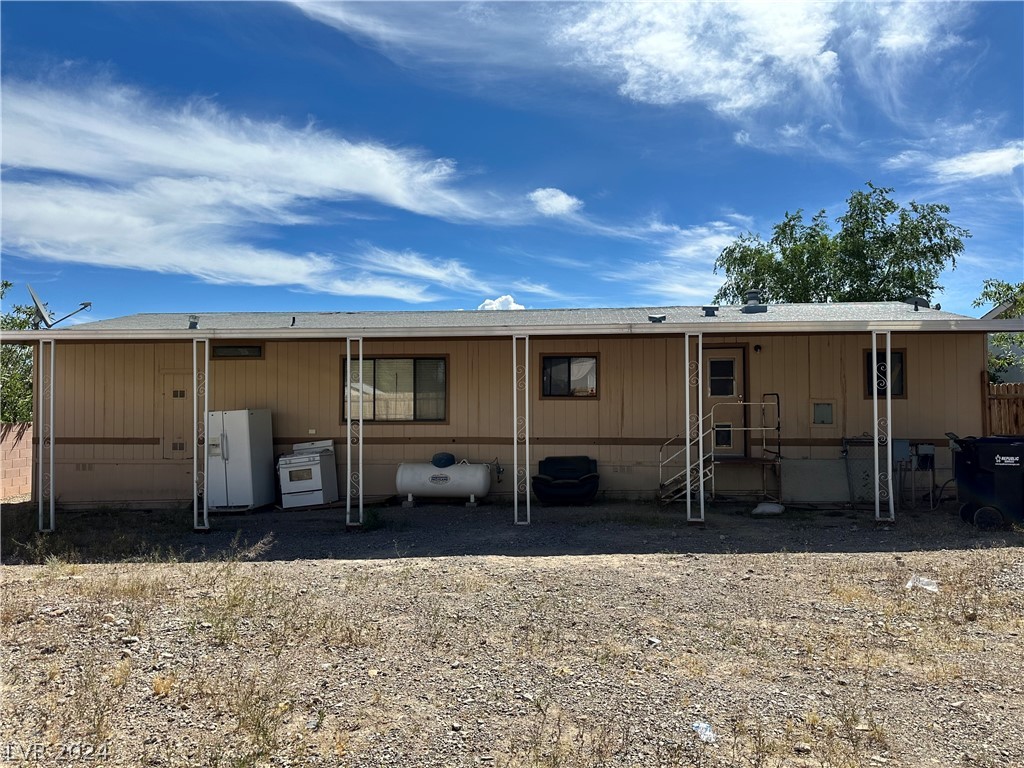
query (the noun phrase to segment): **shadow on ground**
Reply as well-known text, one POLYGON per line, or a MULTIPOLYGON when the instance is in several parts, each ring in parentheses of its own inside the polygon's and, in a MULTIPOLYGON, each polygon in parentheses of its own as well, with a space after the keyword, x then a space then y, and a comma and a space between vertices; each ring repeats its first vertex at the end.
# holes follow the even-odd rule
POLYGON ((435 504, 406 509, 397 505, 366 507, 364 527, 345 529, 345 507, 292 510, 267 509, 249 513, 211 516, 211 531, 193 532, 191 508, 178 511, 58 511, 56 532, 38 534, 36 507, 29 503, 3 505, 0 556, 5 564, 41 563, 53 558, 74 562, 158 561, 163 560, 198 561, 235 556, 239 551, 272 537, 272 543, 256 557, 261 560, 332 559, 344 560, 468 556, 543 557, 564 555, 809 552, 895 552, 1024 546, 1024 530, 982 532, 960 521, 955 505, 898 512, 896 524, 876 525, 871 511, 849 509, 817 510, 790 507, 779 517, 755 518, 748 513, 752 505, 713 506, 702 524, 686 524, 684 508, 638 502, 603 504, 580 508, 549 508, 533 506, 530 525, 514 525, 511 505, 491 504, 472 509, 435 504))

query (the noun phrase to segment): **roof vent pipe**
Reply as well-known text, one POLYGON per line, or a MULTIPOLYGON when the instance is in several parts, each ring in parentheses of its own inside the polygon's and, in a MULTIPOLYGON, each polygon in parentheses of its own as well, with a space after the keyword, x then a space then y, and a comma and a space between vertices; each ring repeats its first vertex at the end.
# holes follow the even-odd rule
POLYGON ((761 291, 758 289, 751 289, 746 294, 746 304, 741 308, 741 312, 748 314, 755 313, 763 313, 767 311, 767 306, 761 303, 761 291))

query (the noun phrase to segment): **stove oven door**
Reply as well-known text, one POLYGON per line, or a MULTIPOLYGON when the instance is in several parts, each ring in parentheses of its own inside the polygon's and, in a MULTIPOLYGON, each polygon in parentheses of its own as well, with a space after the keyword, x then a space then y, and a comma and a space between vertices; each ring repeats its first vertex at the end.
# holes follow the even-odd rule
POLYGON ((287 461, 283 460, 279 465, 282 495, 294 493, 300 493, 312 491, 320 491, 322 487, 321 464, 318 455, 298 460, 287 461))

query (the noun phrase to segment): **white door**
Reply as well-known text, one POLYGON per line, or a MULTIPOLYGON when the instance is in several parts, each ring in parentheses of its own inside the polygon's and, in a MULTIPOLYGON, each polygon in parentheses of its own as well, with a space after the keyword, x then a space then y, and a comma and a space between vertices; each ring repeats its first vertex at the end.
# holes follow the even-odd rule
POLYGON ((745 428, 747 421, 744 386, 744 351, 740 348, 716 349, 705 348, 704 379, 704 410, 708 415, 709 443, 716 456, 745 456, 745 428))

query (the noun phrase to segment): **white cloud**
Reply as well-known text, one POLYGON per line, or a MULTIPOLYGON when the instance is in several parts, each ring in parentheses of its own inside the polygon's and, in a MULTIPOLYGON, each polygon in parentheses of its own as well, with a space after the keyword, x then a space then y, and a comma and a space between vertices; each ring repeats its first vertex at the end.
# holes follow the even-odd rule
POLYGON ((789 90, 825 92, 821 86, 836 73, 837 55, 827 45, 836 26, 827 3, 687 3, 588 4, 584 17, 562 29, 555 38, 575 53, 577 62, 598 69, 619 82, 619 91, 628 98, 653 104, 702 103, 718 113, 734 115, 774 103, 789 90))
POLYGON ((1009 142, 1001 148, 973 151, 953 157, 935 161, 930 164, 930 169, 940 181, 957 181, 997 176, 1007 176, 1024 163, 1024 141, 1009 142))
POLYGON ((707 268, 687 268, 674 260, 631 264, 624 270, 610 270, 601 274, 601 278, 607 281, 626 284, 630 294, 638 297, 643 301, 672 304, 702 304, 710 301, 724 281, 724 277, 713 273, 707 268))
POLYGON ((512 296, 506 294, 494 299, 487 299, 478 306, 476 310, 522 310, 526 308, 522 305, 517 303, 512 296))
POLYGON ((347 266, 343 260, 316 254, 294 254, 232 241, 226 236, 231 225, 243 222, 226 197, 220 205, 205 207, 209 201, 184 205, 177 216, 170 218, 165 214, 178 199, 175 195, 161 201, 156 191, 160 185, 142 185, 141 189, 116 190, 100 189, 58 181, 31 183, 4 181, 4 248, 10 252, 55 261, 188 275, 210 283, 264 286, 279 285, 342 296, 378 296, 412 302, 434 299, 420 273, 402 275, 394 270, 376 270, 357 259, 347 266), (196 217, 209 210, 217 216, 216 227, 196 217))
POLYGON ((538 283, 528 280, 521 279, 514 282, 514 286, 517 292, 526 293, 534 295, 542 296, 548 299, 564 299, 566 295, 559 291, 554 290, 547 283, 538 283))
POLYGON ((529 194, 529 198, 540 213, 545 216, 552 217, 561 217, 570 216, 582 208, 583 204, 580 200, 556 188, 538 188, 529 194))
POLYGON ((258 206, 270 195, 276 206, 306 198, 325 200, 363 199, 420 214, 455 220, 495 219, 500 215, 495 208, 454 187, 457 177, 454 160, 430 157, 420 150, 391 148, 375 142, 353 142, 314 127, 291 128, 278 123, 258 122, 227 114, 208 102, 193 101, 177 108, 154 105, 141 92, 122 86, 98 83, 60 88, 5 79, 3 107, 5 165, 51 171, 124 184, 156 177, 229 181, 255 194, 258 206))
POLYGON ((365 270, 380 274, 419 279, 431 284, 436 284, 464 292, 481 290, 485 291, 489 290, 470 269, 457 260, 432 260, 412 251, 404 251, 398 252, 371 246, 359 256, 357 261, 365 270))
POLYGON ((206 282, 288 286, 340 295, 378 296, 416 302, 437 298, 432 288, 477 292, 490 289, 456 260, 436 260, 408 251, 393 252, 367 247, 354 254, 297 254, 255 245, 253 239, 265 226, 296 226, 321 223, 323 206, 331 206, 330 219, 346 217, 345 204, 357 199, 449 221, 519 222, 537 214, 504 202, 496 195, 476 195, 461 188, 453 160, 430 157, 418 149, 399 149, 372 142, 355 142, 309 126, 297 128, 230 115, 202 100, 175 107, 156 105, 140 91, 106 82, 61 85, 3 81, 4 247, 10 253, 52 260, 191 275, 206 282))
POLYGON ((928 2, 823 2, 809 0, 780 3, 748 2, 596 3, 296 3, 309 16, 371 43, 405 66, 427 67, 453 80, 492 81, 527 76, 547 82, 560 76, 575 84, 580 75, 608 84, 626 99, 656 105, 698 104, 735 125, 735 143, 771 151, 811 151, 842 161, 861 138, 853 134, 864 110, 856 108, 865 99, 899 125, 923 132, 920 109, 909 109, 906 95, 919 92, 922 77, 931 78, 939 57, 970 44, 960 34, 974 12, 970 3, 928 2), (785 126, 801 126, 800 133, 778 131, 785 126))
MULTIPOLYGON (((923 149, 907 149, 886 159, 882 164, 885 169, 909 171, 924 179, 940 184, 952 184, 1011 176, 1017 168, 1024 164, 1024 141, 1009 141, 998 147, 968 151, 941 157, 938 149, 931 147, 928 152, 923 149)), ((939 145, 951 145, 968 144, 980 141, 979 136, 962 136, 952 133, 929 143, 939 145)))

